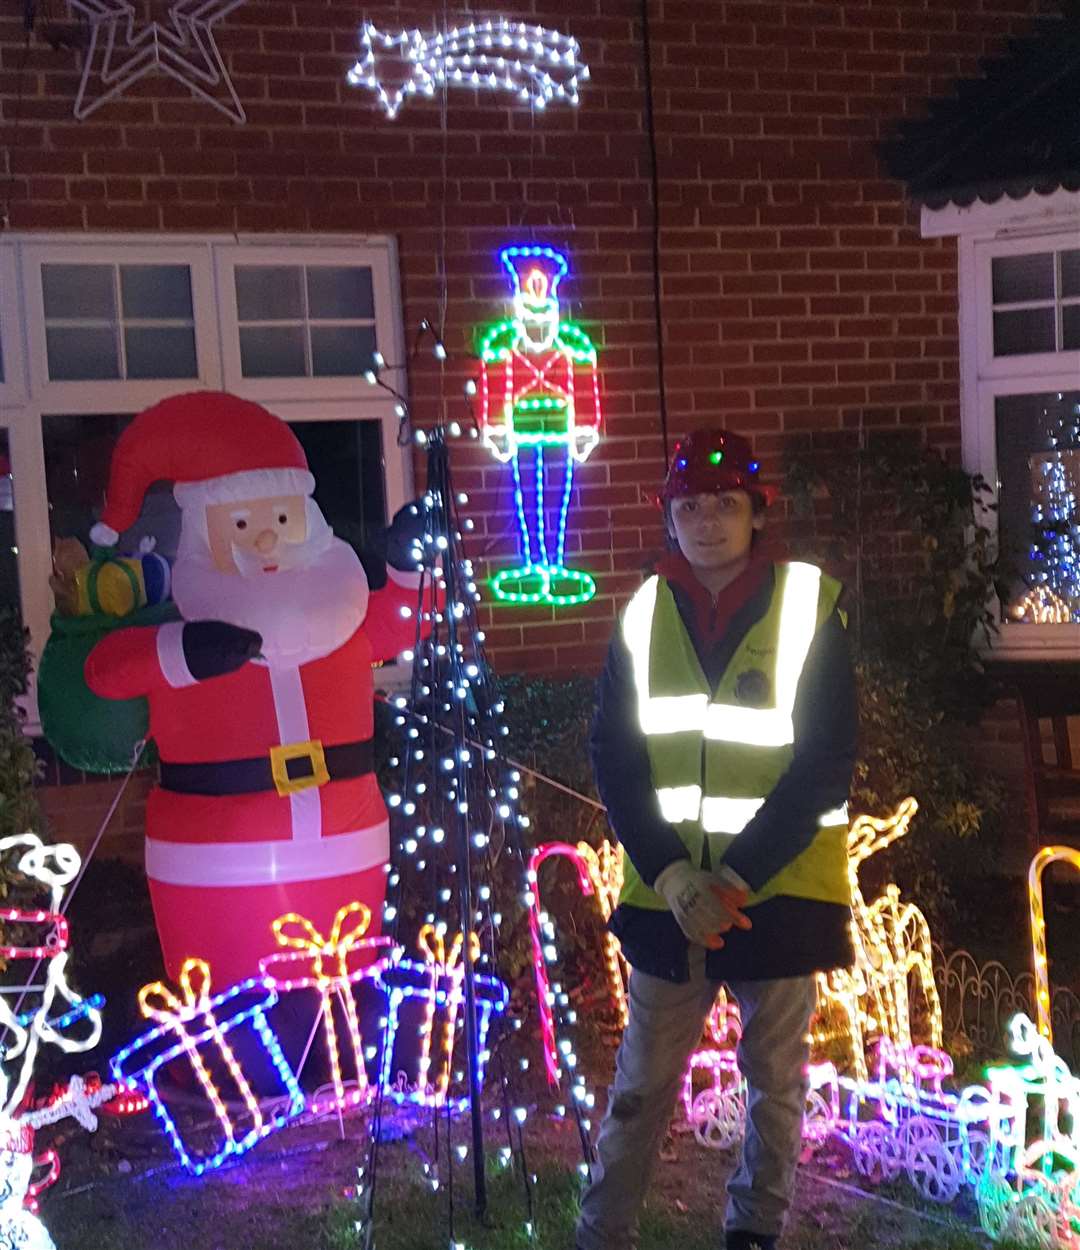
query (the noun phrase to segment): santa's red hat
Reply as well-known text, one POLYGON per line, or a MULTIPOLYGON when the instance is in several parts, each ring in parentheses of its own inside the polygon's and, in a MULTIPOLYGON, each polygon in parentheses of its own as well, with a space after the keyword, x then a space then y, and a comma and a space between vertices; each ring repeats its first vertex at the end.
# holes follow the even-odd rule
POLYGON ((100 521, 91 529, 91 540, 99 546, 110 546, 137 520, 146 491, 157 480, 173 481, 175 498, 183 509, 242 499, 287 495, 310 495, 315 487, 302 446, 286 423, 259 405, 222 392, 200 391, 173 396, 140 413, 120 436, 112 458, 105 507, 100 521))

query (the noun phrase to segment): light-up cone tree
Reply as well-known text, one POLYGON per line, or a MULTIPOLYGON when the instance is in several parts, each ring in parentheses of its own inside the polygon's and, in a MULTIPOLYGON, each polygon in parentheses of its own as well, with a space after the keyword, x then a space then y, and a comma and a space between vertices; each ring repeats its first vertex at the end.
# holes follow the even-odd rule
MULTIPOLYGON (((434 1123, 445 1116, 448 1167, 472 1154, 474 1210, 482 1218, 487 1206, 482 1079, 497 1037, 483 1034, 491 1003, 483 1000, 496 966, 504 920, 497 901, 509 880, 524 917, 534 903, 535 875, 529 869, 525 835, 530 819, 518 810, 520 775, 499 751, 508 731, 502 720, 504 708, 484 653, 484 635, 475 618, 479 594, 473 567, 462 547, 462 532, 472 527, 458 512, 468 500, 453 489, 447 436, 461 433, 456 423, 415 438, 427 447, 427 488, 422 501, 426 522, 423 541, 415 553, 423 575, 416 599, 417 628, 409 693, 393 699, 395 728, 403 746, 390 763, 396 768, 396 788, 387 796, 395 842, 382 927, 409 950, 417 928, 423 941, 458 952, 455 969, 461 983, 456 1022, 444 1027, 464 1033, 463 1095, 449 1097, 445 1085, 413 1090, 404 1097, 430 1105, 434 1123), (452 1148, 453 1118, 468 1111, 470 1145, 452 1148), (433 584, 438 589, 437 606, 423 619, 433 584)), ((374 1246, 379 1151, 384 1111, 396 1092, 389 1089, 394 1029, 383 1029, 378 1069, 381 1075, 373 1108, 367 1163, 360 1171, 358 1228, 363 1246, 374 1246)), ((582 1172, 588 1174, 591 1152, 588 1115, 594 1102, 578 1066, 571 1036, 576 1019, 568 996, 556 981, 550 992, 558 1049, 583 1152, 582 1172)), ((500 1091, 491 1118, 502 1122, 508 1143, 501 1151, 504 1163, 516 1155, 524 1189, 526 1229, 532 1230, 532 1182, 524 1156, 526 1109, 515 1102, 507 1063, 496 1062, 500 1091)), ((450 1245, 455 1245, 452 1183, 449 1191, 450 1245)), ((443 1036, 446 1065, 454 1053, 454 1038, 443 1036)), ((553 931, 545 955, 556 961, 553 931)), ((438 1167, 428 1179, 438 1188, 438 1167)))

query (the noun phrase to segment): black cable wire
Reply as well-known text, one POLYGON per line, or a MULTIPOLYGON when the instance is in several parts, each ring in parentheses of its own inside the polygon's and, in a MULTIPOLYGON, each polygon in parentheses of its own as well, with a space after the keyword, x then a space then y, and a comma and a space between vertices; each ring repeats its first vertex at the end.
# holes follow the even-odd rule
POLYGON ((658 159, 654 108, 649 0, 641 0, 642 61, 644 80, 644 97, 646 132, 649 156, 652 218, 651 227, 654 317, 655 327, 659 411, 664 453, 665 473, 669 463, 669 440, 665 369, 665 356, 660 265, 660 209, 658 159))

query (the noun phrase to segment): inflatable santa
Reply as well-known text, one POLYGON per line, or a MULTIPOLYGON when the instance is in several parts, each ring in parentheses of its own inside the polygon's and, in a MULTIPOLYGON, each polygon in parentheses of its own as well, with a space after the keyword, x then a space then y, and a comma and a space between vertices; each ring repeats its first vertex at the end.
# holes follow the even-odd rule
POLYGON ((372 910, 374 934, 382 911, 389 846, 387 815, 373 769, 373 662, 392 658, 415 640, 419 575, 409 554, 423 527, 418 508, 402 509, 388 531, 386 584, 373 590, 353 549, 334 535, 312 497, 314 482, 301 445, 286 424, 261 407, 227 394, 200 391, 167 399, 139 415, 123 433, 113 456, 104 514, 90 537, 108 547, 137 519, 146 489, 157 480, 171 480, 183 519, 172 589, 183 621, 116 630, 96 645, 85 665, 86 682, 96 694, 112 699, 149 698, 150 732, 160 755, 160 782, 147 801, 146 863, 158 931, 169 974, 175 979, 186 957, 206 959, 219 988, 258 972, 258 960, 273 949, 272 921, 294 911, 328 933, 338 908, 357 899, 372 910))

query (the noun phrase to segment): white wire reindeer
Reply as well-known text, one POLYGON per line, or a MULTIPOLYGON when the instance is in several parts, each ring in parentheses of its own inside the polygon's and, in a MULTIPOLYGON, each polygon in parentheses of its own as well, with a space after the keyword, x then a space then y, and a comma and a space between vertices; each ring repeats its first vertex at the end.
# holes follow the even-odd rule
MULTIPOLYGON (((30 1206, 36 1186, 31 1183, 34 1166, 33 1130, 71 1115, 90 1131, 98 1125, 93 1109, 116 1095, 116 1085, 105 1085, 90 1092, 80 1077, 73 1077, 64 1095, 39 1111, 26 1111, 23 1106, 40 1046, 53 1045, 71 1054, 91 1050, 101 1038, 102 1020, 97 1004, 78 995, 66 981, 68 926, 61 909, 64 892, 79 873, 80 857, 70 844, 46 845, 32 832, 0 839, 0 856, 18 851, 17 871, 42 885, 49 905, 38 908, 7 907, 0 914, 9 923, 46 926, 35 946, 0 945, 0 952, 12 965, 31 958, 35 964, 23 984, 0 985, 0 1249, 5 1250, 54 1250, 53 1240, 30 1206), (73 1036, 68 1030, 83 1020, 82 1036, 73 1036), (20 1010, 29 999, 30 1010, 20 1010), (7 999, 17 994, 13 1006, 7 999)), ((50 1180, 59 1172, 54 1156, 50 1156, 50 1180)))

